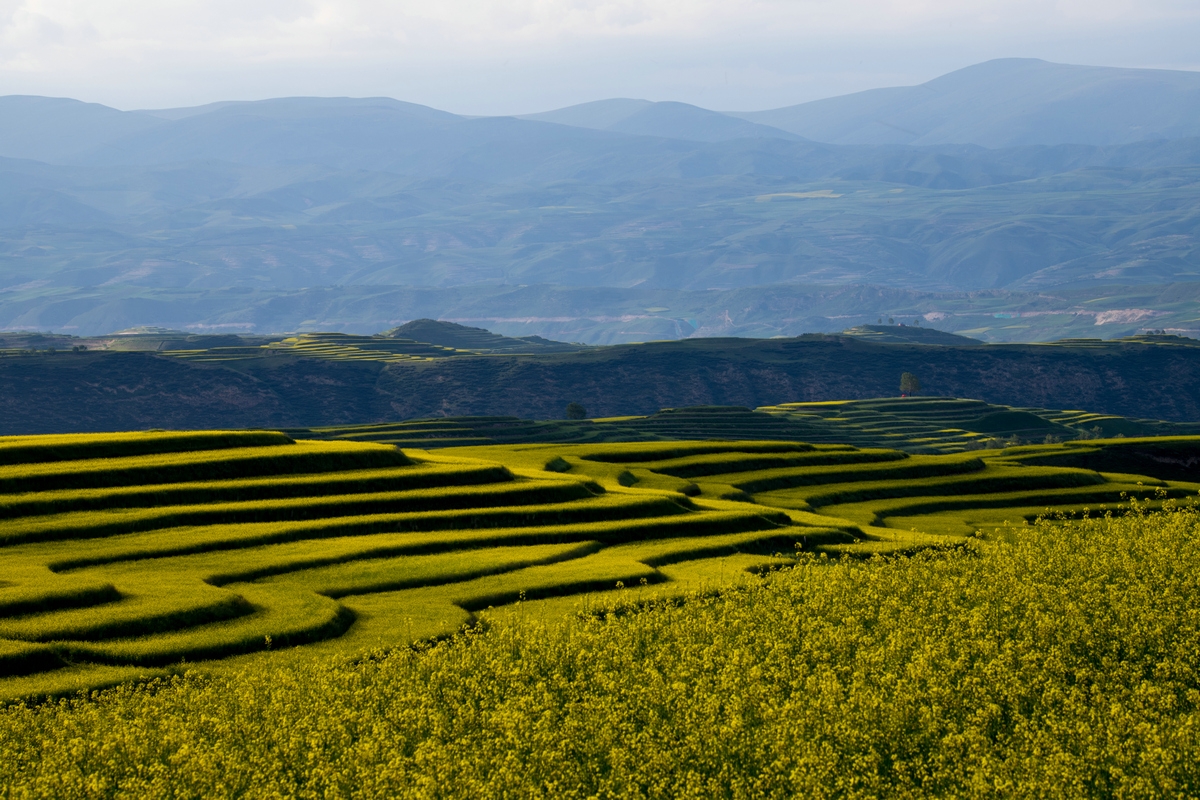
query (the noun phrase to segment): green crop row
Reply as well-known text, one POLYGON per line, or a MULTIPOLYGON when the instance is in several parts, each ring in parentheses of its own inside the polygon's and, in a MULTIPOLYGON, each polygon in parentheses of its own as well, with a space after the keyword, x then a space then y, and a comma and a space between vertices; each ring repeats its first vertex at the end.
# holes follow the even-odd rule
POLYGON ((316 473, 355 469, 376 469, 409 465, 413 462, 396 448, 377 444, 338 442, 298 442, 289 445, 240 448, 213 451, 71 461, 33 465, 12 465, 0 467, 0 493, 7 494, 55 490, 234 479, 279 474, 316 473))
MULTIPOLYGON (((822 509, 822 513, 853 518, 865 511, 879 519, 949 512, 960 512, 984 509, 1006 509, 1026 507, 1040 509, 1050 506, 1080 505, 1088 503, 1106 503, 1119 504, 1128 497, 1146 498, 1153 497, 1162 490, 1156 487, 1104 483, 1084 486, 955 496, 920 496, 827 506, 822 509)), ((1175 488, 1166 490, 1168 494, 1177 497, 1186 497, 1196 494, 1192 488, 1175 488)))
MULTIPOLYGON (((227 622, 214 622, 187 630, 140 637, 134 641, 88 645, 73 642, 60 648, 72 658, 86 658, 102 663, 166 664, 181 658, 208 658, 267 647, 272 640, 280 644, 296 643, 298 630, 310 641, 337 632, 331 622, 346 616, 316 602, 316 609, 330 609, 314 625, 307 612, 315 603, 295 601, 304 592, 338 596, 367 592, 374 593, 404 586, 434 586, 474 580, 476 587, 448 587, 446 591, 457 596, 456 604, 474 610, 524 597, 544 596, 611 586, 610 569, 629 579, 654 572, 632 562, 641 559, 666 564, 692 557, 736 552, 739 546, 773 540, 788 548, 802 535, 795 528, 761 533, 627 545, 590 556, 600 544, 590 543, 464 551, 441 555, 355 561, 349 564, 290 573, 261 584, 237 584, 231 587, 246 594, 258 611, 227 622), (287 587, 285 608, 264 603, 264 596, 281 596, 269 587, 273 582, 287 587), (585 569, 569 565, 540 573, 531 566, 557 564, 574 559, 588 562, 585 569), (479 575, 503 573, 484 586, 480 594, 479 575)), ((50 638, 97 638, 97 627, 75 637, 55 636, 50 638)))
POLYGON ((0 589, 0 619, 61 609, 91 606, 115 601, 121 597, 111 583, 104 582, 70 581, 59 579, 39 564, 34 571, 34 579, 24 584, 0 589))
POLYGON ((25 464, 185 452, 207 451, 224 449, 283 445, 293 443, 287 435, 273 431, 172 431, 166 432, 78 434, 54 434, 12 437, 0 437, 0 465, 25 464))
POLYGON ((800 545, 813 545, 818 543, 845 542, 857 541, 853 537, 841 530, 830 528, 784 527, 773 529, 723 535, 634 542, 612 548, 609 553, 633 558, 649 566, 658 567, 689 560, 713 558, 747 552, 763 555, 776 552, 791 553, 800 545))
POLYGON ((48 642, 63 640, 97 640, 137 636, 176 629, 244 615, 249 610, 244 600, 235 593, 203 583, 188 575, 158 574, 149 569, 116 581, 117 589, 126 588, 130 593, 112 602, 81 608, 62 609, 0 620, 0 639, 48 642))
POLYGON ((61 667, 64 663, 54 649, 40 644, 16 641, 0 640, 0 677, 6 677, 47 671, 61 667))
POLYGON ((104 537, 174 527, 313 519, 465 509, 484 515, 509 507, 566 503, 593 497, 583 484, 573 481, 551 482, 541 481, 364 494, 340 495, 217 503, 120 511, 114 510, 79 512, 17 519, 0 523, 0 545, 72 539, 104 537))
POLYGON ((600 543, 584 541, 572 543, 498 547, 454 551, 440 554, 399 556, 365 559, 290 572, 265 579, 262 583, 283 583, 332 598, 452 583, 537 565, 555 563, 589 555, 600 548, 600 543))
POLYGON ((249 584, 237 586, 237 590, 255 610, 251 613, 234 619, 182 630, 128 639, 90 644, 73 642, 59 647, 66 657, 103 664, 159 666, 178 662, 218 658, 277 647, 286 648, 322 640, 343 634, 354 621, 354 614, 332 599, 290 587, 249 584))
MULTIPOLYGON (((813 507, 881 499, 939 495, 953 498, 968 494, 998 493, 1087 486, 1105 483, 1105 478, 1093 471, 1040 468, 1006 468, 989 465, 984 470, 960 475, 914 478, 902 482, 890 481, 872 481, 832 484, 791 491, 791 495, 801 497, 813 507)), ((769 504, 769 499, 759 496, 760 501, 769 504)))
POLYGON ((731 441, 727 442, 691 442, 607 444, 603 450, 590 451, 581 458, 592 461, 627 464, 667 460, 689 456, 723 453, 779 453, 808 452, 815 449, 813 445, 792 442, 731 441))
POLYGON ((45 559, 55 570, 76 570, 103 565, 154 559, 153 569, 168 569, 171 558, 209 583, 221 585, 304 568, 339 563, 355 559, 497 546, 595 540, 610 544, 644 539, 719 534, 776 528, 788 522, 786 515, 758 505, 739 510, 654 515, 645 498, 610 507, 610 519, 604 520, 475 529, 400 530, 389 516, 307 523, 258 523, 246 525, 175 529, 157 533, 123 537, 122 541, 98 540, 42 546, 28 552, 26 557, 45 559))
POLYGON ((968 473, 982 470, 985 466, 982 460, 971 455, 919 456, 888 462, 815 467, 784 468, 711 476, 711 482, 730 485, 752 494, 787 488, 856 481, 874 481, 888 479, 897 481, 968 473))
POLYGON ((901 460, 909 456, 905 453, 893 450, 862 450, 809 451, 792 453, 756 453, 730 452, 683 457, 667 460, 639 463, 642 468, 680 478, 691 479, 710 476, 788 467, 809 466, 813 467, 863 463, 872 463, 901 460))
MULTIPOLYGON (((506 528, 536 526, 580 525, 584 523, 679 517, 701 526, 711 514, 691 512, 667 497, 651 495, 599 496, 578 504, 517 506, 495 509, 478 509, 366 515, 303 521, 214 525, 164 529, 114 538, 55 542, 13 548, 13 556, 29 557, 40 553, 54 570, 71 570, 94 565, 147 558, 157 558, 305 540, 365 536, 381 533, 464 531, 477 528, 506 528)), ((758 506, 745 515, 772 516, 772 511, 758 506)))
POLYGON ((1196 480, 1200 473, 1200 448, 1197 437, 1156 437, 1069 442, 1059 447, 1033 447, 1015 448, 1005 453, 1006 460, 1033 465, 1082 468, 1105 472, 1138 473, 1169 480, 1196 480))
POLYGON ((512 481, 512 474, 501 465, 422 465, 415 467, 404 467, 237 479, 233 480, 123 486, 87 489, 68 489, 0 496, 0 519, 82 511, 276 499, 336 494, 343 495, 491 484, 512 481))

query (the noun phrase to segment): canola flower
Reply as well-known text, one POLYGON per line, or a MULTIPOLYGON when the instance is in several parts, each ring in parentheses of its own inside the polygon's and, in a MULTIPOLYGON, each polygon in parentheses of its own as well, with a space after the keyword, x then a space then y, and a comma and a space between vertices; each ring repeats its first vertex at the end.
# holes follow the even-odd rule
POLYGON ((295 659, 204 677, 196 675, 35 707, 0 710, 0 797, 965 797, 1183 797, 1200 795, 1200 520, 1191 507, 1146 514, 1136 504, 1129 516, 1039 524, 998 543, 980 540, 954 552, 862 561, 807 558, 746 588, 548 624, 496 615, 492 624, 427 648, 376 655, 355 663, 295 659))

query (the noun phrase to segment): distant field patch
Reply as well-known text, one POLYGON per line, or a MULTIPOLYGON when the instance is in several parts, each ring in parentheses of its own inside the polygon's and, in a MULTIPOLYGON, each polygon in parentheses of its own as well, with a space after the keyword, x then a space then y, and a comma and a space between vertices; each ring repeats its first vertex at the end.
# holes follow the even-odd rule
POLYGON ((829 198, 839 198, 844 195, 836 193, 831 190, 816 190, 807 192, 775 193, 760 195, 755 198, 757 202, 765 202, 777 199, 806 199, 829 198))

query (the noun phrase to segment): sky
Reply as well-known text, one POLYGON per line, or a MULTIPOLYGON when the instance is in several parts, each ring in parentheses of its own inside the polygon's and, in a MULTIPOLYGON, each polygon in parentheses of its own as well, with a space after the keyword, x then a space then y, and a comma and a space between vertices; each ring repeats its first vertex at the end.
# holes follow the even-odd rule
POLYGON ((610 97, 676 100, 720 110, 743 111, 773 108, 880 86, 912 85, 965 66, 998 57, 1032 57, 1067 63, 1200 70, 1200 0, 456 0, 0 0, 0 94, 33 94, 74 98, 124 109, 174 107, 282 96, 387 96, 459 113, 484 115, 529 113, 610 97))

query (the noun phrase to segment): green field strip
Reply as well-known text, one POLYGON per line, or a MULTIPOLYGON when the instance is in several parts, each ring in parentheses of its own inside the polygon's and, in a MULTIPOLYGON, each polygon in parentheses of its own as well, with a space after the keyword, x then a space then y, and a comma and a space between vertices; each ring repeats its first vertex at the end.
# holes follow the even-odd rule
POLYGON ((351 627, 340 637, 309 646, 304 649, 315 656, 332 655, 355 657, 373 651, 383 651, 452 635, 475 621, 475 616, 431 589, 411 589, 394 592, 359 595, 342 598, 339 602, 353 614, 355 619, 351 627))
POLYGON ((409 448, 438 447, 451 447, 495 444, 494 440, 487 437, 474 437, 436 438, 414 437, 395 437, 385 436, 374 440, 381 444, 386 444, 398 447, 409 448))
POLYGON ((494 619, 535 620, 542 625, 558 625, 574 617, 593 615, 636 608, 645 604, 674 600, 699 592, 728 589, 754 582, 757 574, 766 569, 792 565, 792 561, 759 554, 733 552, 715 556, 677 561, 663 566, 659 571, 665 581, 645 585, 633 584, 580 593, 529 600, 480 612, 479 617, 486 622, 494 619))
POLYGON ((1012 462, 1051 467, 1073 467, 1091 469, 1104 472, 1139 473, 1162 479, 1192 481, 1200 477, 1200 437, 1163 437, 1076 441, 1057 446, 1008 448, 1002 457, 1012 462))
POLYGON ((295 520, 329 519, 337 517, 485 508, 493 511, 504 507, 561 504, 593 497, 581 483, 571 481, 505 483, 394 492, 262 500, 142 509, 130 511, 105 510, 23 518, 0 523, 0 544, 9 544, 109 536, 172 527, 295 520))
POLYGON ((87 489, 68 489, 0 496, 0 519, 80 511, 276 499, 327 494, 346 495, 500 483, 513 480, 512 474, 500 465, 431 466, 417 465, 377 470, 349 470, 338 472, 276 477, 87 489))
POLYGON ((262 583, 284 583, 335 599, 349 595, 384 592, 464 581, 532 566, 551 564, 591 555, 601 547, 601 543, 584 541, 567 544, 552 544, 465 550, 439 554, 368 559, 287 573, 265 579, 262 583))
POLYGON ((52 670, 65 666, 64 662, 54 649, 46 645, 21 641, 12 641, 0 639, 0 678, 24 675, 52 670))
MULTIPOLYGON (((1095 517, 1110 513, 1117 517, 1129 512, 1129 506, 1126 502, 1118 501, 1073 503, 1019 507, 1015 506, 1002 509, 1003 514, 992 513, 988 515, 989 509, 978 509, 977 513, 966 516, 965 520, 972 528, 982 531, 985 539, 989 529, 1006 531, 1025 530, 1039 518, 1066 519, 1078 519, 1088 516, 1095 517)), ((1141 504, 1146 511, 1156 511, 1162 509, 1162 502, 1154 500, 1146 500, 1141 504)))
MULTIPOLYGON (((886 501, 873 501, 826 506, 821 510, 851 519, 860 518, 869 512, 876 520, 915 515, 925 515, 941 512, 962 512, 981 509, 1034 507, 1091 503, 1104 503, 1121 504, 1124 494, 1131 497, 1153 498, 1157 488, 1124 484, 1100 484, 1090 486, 944 497, 940 496, 911 497, 886 501)), ((1177 490, 1175 496, 1180 497, 1192 494, 1190 490, 1177 490)))
POLYGON ((831 556, 848 556, 858 558, 865 558, 873 556, 885 556, 908 555, 931 548, 940 548, 958 546, 969 536, 974 533, 974 529, 938 529, 934 532, 918 526, 915 530, 868 527, 869 539, 851 544, 836 543, 819 546, 816 550, 831 556))
POLYGON ((582 460, 612 463, 627 464, 660 461, 685 457, 732 452, 751 453, 796 453, 813 451, 814 447, 804 443, 761 441, 732 441, 717 443, 713 442, 627 443, 608 449, 578 454, 582 460))
POLYGON ((637 584, 644 579, 649 583, 661 582, 665 578, 656 570, 636 560, 610 550, 602 550, 589 556, 555 564, 531 567, 511 572, 423 590, 438 593, 448 601, 472 613, 491 607, 504 605, 526 599, 566 595, 614 587, 619 582, 629 585, 637 584))
POLYGON ((738 554, 768 555, 777 552, 794 553, 798 545, 809 547, 833 543, 854 542, 856 538, 836 528, 783 527, 771 530, 747 532, 727 535, 638 542, 613 547, 606 551, 613 555, 627 556, 649 566, 659 567, 689 560, 714 558, 738 554))
POLYGON ((855 464, 836 466, 785 468, 712 476, 711 480, 716 483, 725 483, 752 494, 773 490, 838 482, 893 480, 904 480, 960 474, 983 470, 984 462, 975 455, 958 455, 928 456, 914 455, 901 460, 879 463, 855 464))
MULTIPOLYGON (((653 538, 720 534, 775 529, 788 523, 787 516, 771 509, 751 506, 741 509, 661 516, 623 517, 614 520, 557 525, 499 528, 434 530, 425 532, 390 532, 386 525, 371 528, 258 524, 230 532, 226 526, 169 530, 166 534, 137 534, 117 540, 97 540, 36 546, 21 553, 24 557, 44 559, 55 570, 77 569, 124 562, 148 562, 146 569, 186 570, 216 585, 251 580, 303 568, 324 566, 362 558, 418 554, 507 545, 529 545, 596 540, 611 544, 653 538)), ((829 517, 813 517, 824 526, 830 524, 829 517)))
POLYGON ((792 565, 789 560, 754 554, 735 554, 727 556, 684 561, 665 566, 661 571, 668 582, 665 586, 675 594, 727 590, 753 580, 756 574, 774 567, 784 567, 792 565))
POLYGON ((671 492, 689 496, 694 496, 700 494, 702 490, 694 483, 688 480, 662 474, 646 469, 634 467, 627 471, 636 481, 633 486, 642 490, 648 489, 661 492, 671 492))
POLYGON ((205 431, 185 432, 174 431, 89 434, 50 434, 0 438, 0 466, 106 458, 154 455, 172 453, 284 445, 291 444, 292 440, 284 434, 273 431, 205 431))
POLYGON ((68 609, 0 620, 0 638, 39 642, 70 640, 96 640, 149 634, 242 616, 250 610, 238 594, 202 583, 189 576, 165 574, 128 575, 128 582, 115 581, 119 590, 129 587, 116 602, 79 609, 68 609))
POLYGON ((291 647, 340 636, 353 623, 353 613, 335 601, 292 586, 280 585, 236 584, 233 589, 251 605, 253 612, 235 619, 207 624, 180 631, 98 643, 69 642, 58 645, 69 659, 116 665, 162 666, 183 661, 220 658, 279 647, 291 647))
POLYGON ((335 438, 346 440, 360 440, 379 441, 376 437, 391 436, 403 438, 438 437, 454 438, 455 435, 469 435, 474 433, 474 429, 464 425, 418 426, 410 426, 399 425, 367 431, 358 431, 338 432, 335 438))
POLYGON ((665 566, 659 571, 667 581, 646 585, 628 585, 621 588, 612 587, 601 590, 525 601, 479 612, 479 619, 487 623, 494 621, 531 622, 546 626, 556 626, 578 617, 625 611, 645 605, 680 599, 695 593, 733 588, 755 582, 757 574, 765 569, 790 566, 791 561, 753 554, 734 553, 727 555, 678 562, 665 566))
POLYGON ((54 574, 44 566, 39 564, 29 571, 37 574, 29 576, 33 580, 27 580, 25 584, 0 589, 0 619, 63 609, 87 607, 117 601, 121 596, 113 584, 103 581, 90 581, 79 579, 74 575, 70 580, 54 574))
POLYGON ((768 454, 747 454, 738 452, 698 455, 660 461, 645 462, 640 465, 645 469, 687 479, 796 466, 820 466, 893 461, 906 459, 907 455, 899 451, 872 449, 844 451, 820 451, 768 454))
MULTIPOLYGON (((402 422, 382 423, 348 426, 316 427, 309 429, 291 429, 283 431, 289 435, 296 434, 300 435, 314 433, 326 435, 335 435, 341 438, 361 437, 377 434, 427 430, 440 431, 470 431, 472 427, 460 419, 440 419, 414 420, 402 422)), ((517 422, 518 418, 501 418, 502 421, 508 419, 517 422)))
MULTIPOLYGON (((968 520, 968 516, 950 513, 926 515, 908 515, 886 519, 883 526, 870 528, 874 534, 892 527, 896 532, 893 536, 898 540, 903 540, 915 531, 922 536, 945 537, 968 537, 975 534, 980 526, 968 520)), ((918 542, 924 540, 911 537, 911 541, 918 542)))
MULTIPOLYGON (((657 524, 665 525, 676 516, 700 527, 710 523, 720 524, 721 516, 690 511, 664 496, 604 496, 569 504, 374 515, 306 521, 182 527, 107 538, 30 544, 11 548, 11 557, 42 557, 54 571, 73 570, 95 565, 147 558, 157 558, 307 540, 392 533, 454 532, 474 529, 527 528, 581 526, 593 523, 613 523, 619 529, 625 521, 630 527, 640 520, 660 520, 657 524)), ((750 506, 744 513, 730 512, 733 516, 770 518, 771 510, 750 506)))
POLYGON ((1173 481, 1169 482, 1153 477, 1129 473, 1123 473, 1101 472, 1100 475, 1107 481, 1111 483, 1117 483, 1158 487, 1174 486, 1192 490, 1194 492, 1200 492, 1200 483, 1196 483, 1173 481))
POLYGON ((0 678, 0 702, 14 703, 25 702, 34 703, 68 697, 136 682, 147 681, 169 675, 167 670, 138 667, 79 664, 37 673, 0 678))
MULTIPOLYGON (((937 495, 959 496, 1087 486, 1107 483, 1103 476, 1089 470, 1035 468, 1006 468, 988 465, 982 471, 959 475, 919 478, 902 481, 872 481, 804 487, 790 490, 794 497, 800 498, 813 508, 872 500, 937 495)), ((756 500, 771 506, 778 493, 767 493, 764 497, 756 496, 756 500)))
MULTIPOLYGON (((341 602, 356 615, 354 625, 341 637, 306 648, 312 655, 335 654, 354 656, 375 649, 390 649, 427 639, 448 636, 474 620, 467 607, 487 617, 491 612, 485 607, 511 607, 523 614, 528 609, 550 609, 554 617, 563 619, 573 610, 586 609, 585 603, 594 597, 622 596, 647 591, 640 583, 645 577, 656 593, 675 596, 689 589, 684 585, 672 590, 672 584, 662 584, 666 571, 652 570, 637 561, 633 553, 614 547, 595 555, 605 559, 604 569, 598 570, 599 560, 588 562, 588 570, 529 570, 460 584, 342 597, 341 602), (616 589, 619 581, 629 589, 616 589)), ((776 563, 774 559, 755 554, 745 558, 736 550, 763 541, 761 534, 712 537, 718 544, 720 557, 706 559, 704 573, 734 572, 750 577, 745 571, 776 563)), ((712 540, 688 541, 666 560, 685 562, 666 569, 676 570, 687 580, 697 573, 684 556, 710 544, 712 540)), ((653 554, 643 550, 643 557, 653 554)))
POLYGON ((103 459, 92 459, 32 465, 12 465, 0 467, 0 493, 7 494, 67 489, 111 487, 134 484, 155 484, 257 477, 267 474, 319 473, 355 469, 375 469, 404 466, 413 463, 400 451, 391 447, 369 443, 299 441, 290 445, 227 449, 208 452, 178 453, 103 459))
POLYGON ((558 564, 531 567, 507 573, 447 585, 343 597, 340 602, 358 617, 346 636, 314 648, 315 652, 331 651, 351 655, 370 649, 404 647, 415 641, 450 635, 473 620, 475 612, 514 603, 616 588, 618 583, 636 587, 644 577, 648 584, 666 580, 660 572, 639 562, 623 557, 606 556, 606 550, 593 555, 558 564))
POLYGON ((828 528, 838 530, 856 539, 864 538, 864 534, 860 523, 847 519, 827 514, 822 510, 821 514, 801 509, 793 509, 781 506, 769 506, 774 510, 781 510, 793 526, 809 527, 823 529, 828 528))

